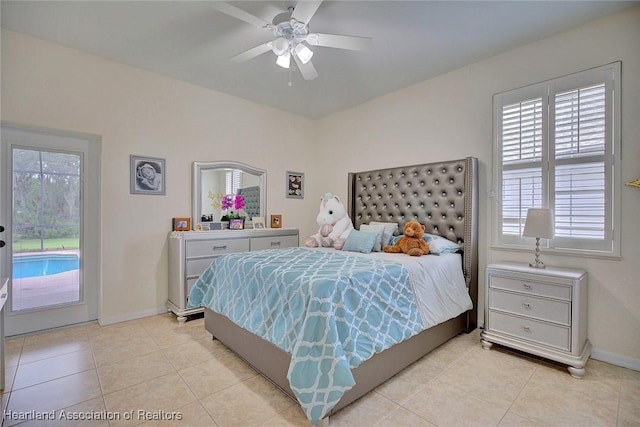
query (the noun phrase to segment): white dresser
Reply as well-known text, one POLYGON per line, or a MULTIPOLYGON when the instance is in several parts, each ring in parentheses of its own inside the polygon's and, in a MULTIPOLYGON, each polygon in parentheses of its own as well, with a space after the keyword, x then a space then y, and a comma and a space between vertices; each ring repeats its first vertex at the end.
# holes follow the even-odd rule
POLYGON ((169 285, 167 306, 169 310, 177 315, 177 319, 182 322, 186 321, 188 315, 203 312, 202 308, 187 309, 189 291, 199 276, 210 264, 214 258, 224 254, 265 249, 273 249, 299 246, 299 229, 287 228, 280 229, 240 230, 226 230, 202 232, 173 232, 169 234, 169 285))
POLYGON ((576 269, 553 267, 542 269, 533 268, 521 263, 502 262, 487 266, 485 277, 485 321, 484 330, 481 334, 483 348, 488 349, 495 343, 530 353, 568 365, 568 370, 573 377, 580 378, 584 375, 586 364, 591 352, 591 345, 587 338, 587 306, 588 276, 585 271, 576 269))

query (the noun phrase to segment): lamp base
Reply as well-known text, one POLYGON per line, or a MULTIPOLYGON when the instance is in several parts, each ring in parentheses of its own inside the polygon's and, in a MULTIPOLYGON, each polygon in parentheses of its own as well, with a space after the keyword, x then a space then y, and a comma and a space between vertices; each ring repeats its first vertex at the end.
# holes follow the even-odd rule
POLYGON ((530 267, 540 269, 545 269, 546 267, 544 263, 540 260, 540 238, 536 237, 535 259, 535 262, 529 264, 530 267))

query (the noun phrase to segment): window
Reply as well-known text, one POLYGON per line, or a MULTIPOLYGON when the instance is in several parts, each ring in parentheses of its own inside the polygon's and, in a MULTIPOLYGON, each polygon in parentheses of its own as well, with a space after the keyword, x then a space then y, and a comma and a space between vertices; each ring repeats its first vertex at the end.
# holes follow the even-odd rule
POLYGON ((498 247, 531 247, 530 241, 521 236, 528 208, 549 208, 553 210, 555 221, 555 239, 541 242, 551 250, 609 255, 619 255, 619 228, 620 144, 620 62, 499 94, 494 96, 494 130, 496 143, 494 153, 494 186, 496 190, 494 222, 494 245, 498 247))

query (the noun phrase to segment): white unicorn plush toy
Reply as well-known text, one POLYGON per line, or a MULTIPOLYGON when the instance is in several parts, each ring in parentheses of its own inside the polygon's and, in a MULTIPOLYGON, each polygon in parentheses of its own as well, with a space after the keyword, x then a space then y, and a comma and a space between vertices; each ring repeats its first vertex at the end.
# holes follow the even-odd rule
POLYGON ((311 248, 316 247, 333 247, 337 249, 342 249, 344 242, 353 228, 353 224, 346 211, 345 207, 338 196, 327 193, 321 199, 319 211, 316 220, 319 227, 319 231, 315 235, 305 238, 304 245, 311 248))

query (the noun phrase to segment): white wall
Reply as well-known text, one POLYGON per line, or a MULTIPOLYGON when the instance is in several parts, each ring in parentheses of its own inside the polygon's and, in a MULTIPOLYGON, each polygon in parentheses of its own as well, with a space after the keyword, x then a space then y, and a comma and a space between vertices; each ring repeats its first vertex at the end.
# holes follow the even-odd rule
MULTIPOLYGON (((315 121, 147 72, 12 32, 2 30, 2 120, 11 123, 99 135, 102 139, 102 296, 99 320, 107 323, 162 311, 167 299, 167 234, 171 229, 171 217, 191 217, 191 165, 193 161, 236 160, 267 170, 267 206, 269 213, 282 213, 284 226, 299 226, 295 219, 300 200, 285 199, 285 170, 313 171, 313 154, 299 148, 312 144, 315 132, 315 121), (166 196, 129 195, 129 154, 166 158, 166 196)), ((314 219, 313 207, 307 215, 314 219)))
MULTIPOLYGON (((640 6, 432 79, 339 113, 319 120, 317 142, 330 157, 324 156, 324 169, 333 171, 325 178, 321 192, 337 188, 346 193, 346 172, 474 156, 480 160, 480 263, 482 268, 491 262, 501 260, 531 261, 532 253, 492 250, 490 243, 491 230, 490 203, 487 199, 491 187, 492 143, 492 94, 616 61, 622 60, 622 125, 623 145, 622 175, 624 183, 640 176, 640 34, 640 6)), ((589 338, 595 348, 593 355, 640 368, 640 228, 637 223, 640 210, 640 190, 625 186, 622 190, 622 260, 612 260, 544 255, 545 263, 585 268, 590 274, 589 301, 589 338)))

